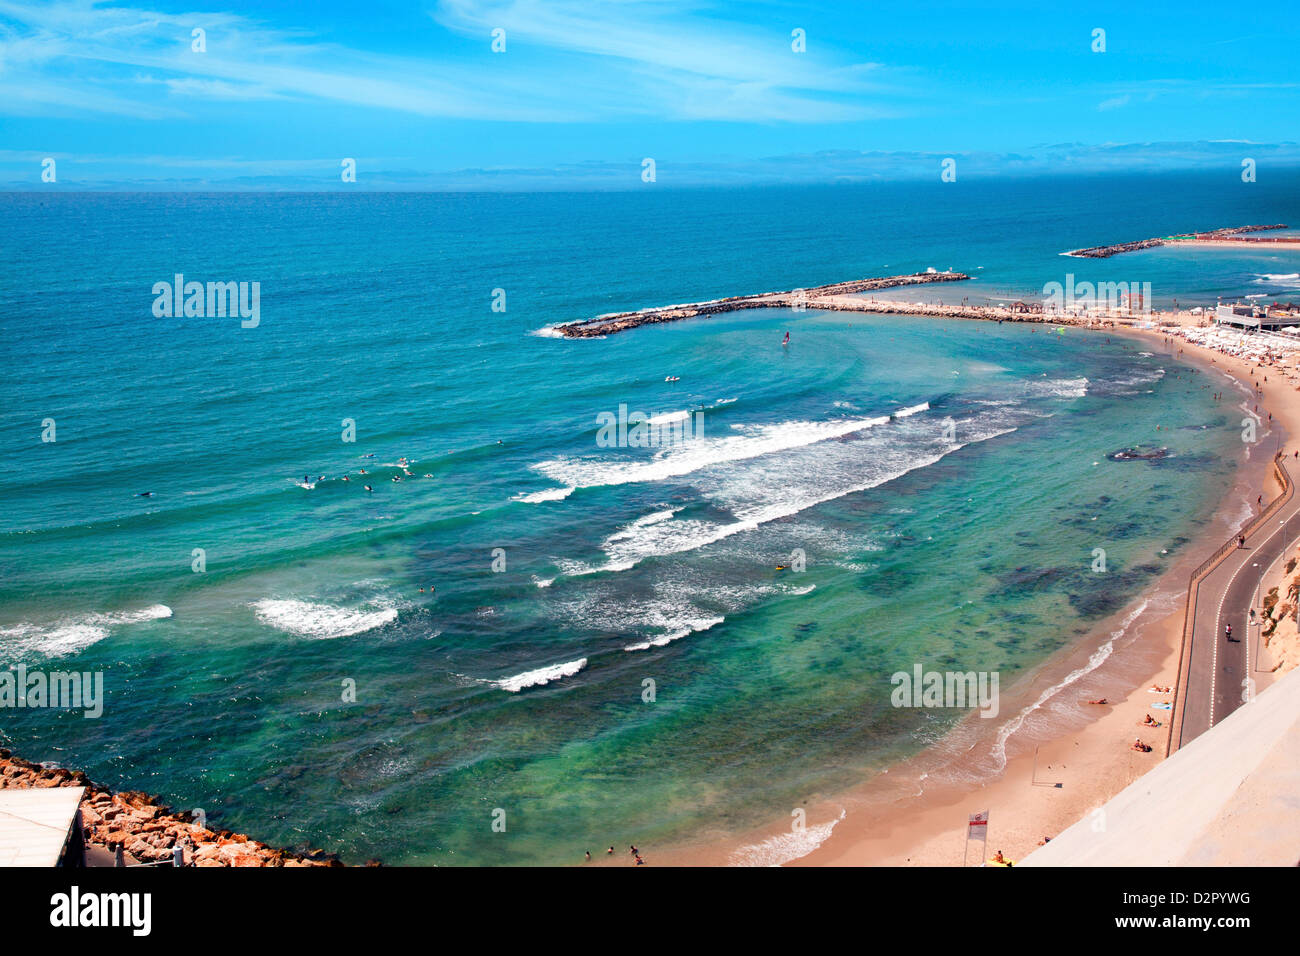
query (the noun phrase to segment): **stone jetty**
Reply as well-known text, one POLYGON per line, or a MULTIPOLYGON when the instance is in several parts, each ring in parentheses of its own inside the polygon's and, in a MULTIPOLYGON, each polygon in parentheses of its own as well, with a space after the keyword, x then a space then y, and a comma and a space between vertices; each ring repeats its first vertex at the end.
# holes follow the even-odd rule
MULTIPOLYGON (((968 280, 968 275, 955 272, 927 272, 913 274, 855 280, 810 288, 735 297, 628 312, 606 314, 595 318, 556 326, 554 331, 570 338, 599 337, 646 325, 754 308, 804 308, 849 311, 894 311, 874 308, 868 300, 855 298, 854 294, 904 286, 968 280), (862 308, 853 304, 862 302, 862 308)), ((941 314, 927 309, 924 314, 941 314)))
POLYGON ((297 867, 343 866, 334 856, 318 850, 302 852, 274 848, 241 834, 206 828, 190 812, 175 812, 143 792, 125 791, 116 793, 89 780, 83 772, 41 766, 11 755, 8 750, 0 749, 0 788, 86 787, 80 810, 87 846, 114 850, 120 847, 135 863, 172 862, 174 846, 181 846, 185 865, 205 867, 297 867))
POLYGON ((1116 244, 1075 250, 1065 253, 1066 256, 1086 258, 1107 258, 1122 253, 1171 244, 1233 240, 1248 241, 1264 241, 1259 239, 1244 240, 1243 234, 1255 232, 1288 228, 1284 223, 1272 225, 1252 225, 1224 228, 1201 232, 1146 239, 1116 244))

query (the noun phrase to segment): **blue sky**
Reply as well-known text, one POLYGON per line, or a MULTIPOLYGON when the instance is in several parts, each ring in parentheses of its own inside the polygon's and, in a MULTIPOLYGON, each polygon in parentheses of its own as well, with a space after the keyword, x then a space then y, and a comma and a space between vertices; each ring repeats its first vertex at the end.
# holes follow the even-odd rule
POLYGON ((1002 3, 995 6, 922 2, 820 4, 680 2, 676 0, 446 0, 439 2, 266 0, 257 4, 0 0, 0 185, 40 185, 41 159, 55 157, 60 187, 125 184, 338 186, 341 157, 358 160, 358 186, 639 186, 642 157, 654 157, 660 183, 828 180, 931 174, 938 157, 958 156, 966 174, 1149 166, 1237 166, 1241 157, 1296 164, 1300 33, 1291 3, 1105 4, 1002 3), (192 29, 205 30, 206 52, 192 51, 192 29), (492 30, 505 30, 505 52, 492 52, 492 30), (806 52, 790 48, 795 28, 806 34, 806 52), (1105 30, 1105 53, 1092 51, 1097 28, 1105 30))

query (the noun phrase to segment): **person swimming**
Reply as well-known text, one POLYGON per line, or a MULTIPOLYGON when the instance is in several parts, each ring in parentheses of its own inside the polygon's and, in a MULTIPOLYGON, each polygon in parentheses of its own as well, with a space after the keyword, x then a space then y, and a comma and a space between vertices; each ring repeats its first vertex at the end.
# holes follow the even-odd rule
POLYGON ((788 345, 790 341, 790 332, 786 330, 782 343, 783 346, 788 345))
POLYGON ((366 484, 365 486, 364 484, 364 489, 368 492, 372 493, 373 491, 372 486, 368 484, 366 484))

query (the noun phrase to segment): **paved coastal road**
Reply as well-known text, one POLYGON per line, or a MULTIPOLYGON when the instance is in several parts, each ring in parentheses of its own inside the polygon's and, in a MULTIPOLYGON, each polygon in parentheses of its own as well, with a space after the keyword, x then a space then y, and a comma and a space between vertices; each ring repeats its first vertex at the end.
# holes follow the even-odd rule
MULTIPOLYGON (((1224 718, 1243 703, 1245 683, 1259 659, 1260 628, 1250 624, 1250 609, 1260 616, 1262 598, 1260 582, 1288 550, 1287 545, 1300 530, 1300 496, 1293 492, 1289 500, 1247 538, 1246 547, 1231 551, 1223 561, 1200 582, 1186 653, 1188 657, 1186 686, 1179 703, 1182 708, 1182 724, 1175 748, 1186 744, 1224 718), (1225 627, 1231 624, 1234 641, 1226 641, 1225 627)), ((1294 471, 1294 464, 1284 465, 1289 473, 1294 471)))

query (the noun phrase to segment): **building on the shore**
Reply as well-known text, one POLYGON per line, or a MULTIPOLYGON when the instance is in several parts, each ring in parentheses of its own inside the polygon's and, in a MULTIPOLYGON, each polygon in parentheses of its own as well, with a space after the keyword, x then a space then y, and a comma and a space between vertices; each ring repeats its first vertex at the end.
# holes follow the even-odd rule
POLYGON ((1215 310, 1215 323, 1250 330, 1277 330, 1287 327, 1300 326, 1300 314, 1288 309, 1278 309, 1260 308, 1254 305, 1237 303, 1227 304, 1220 303, 1215 310))
POLYGON ((80 807, 85 787, 0 788, 0 867, 81 867, 85 865, 85 848, 80 807))

